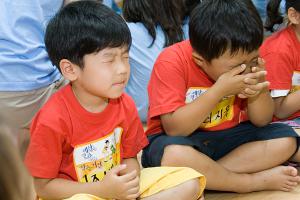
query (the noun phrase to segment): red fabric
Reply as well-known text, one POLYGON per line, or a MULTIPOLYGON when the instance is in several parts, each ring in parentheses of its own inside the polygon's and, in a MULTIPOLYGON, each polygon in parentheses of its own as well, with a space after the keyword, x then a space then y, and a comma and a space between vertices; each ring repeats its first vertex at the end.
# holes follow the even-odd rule
MULTIPOLYGON (((192 58, 192 48, 188 39, 185 41, 181 42, 167 48, 160 54, 154 66, 148 87, 149 101, 148 126, 147 134, 149 135, 161 132, 162 130, 160 115, 172 112, 185 105, 187 96, 194 96, 187 92, 194 89, 203 90, 210 88, 214 83, 194 62, 192 58)), ((221 130, 233 127, 240 123, 242 115, 242 100, 236 97, 235 97, 233 109, 233 117, 231 120, 225 121, 215 126, 207 128, 200 128, 208 131, 221 130)), ((198 95, 202 92, 198 91, 193 94, 199 93, 198 95)))
MULTIPOLYGON (((33 120, 31 128, 31 141, 25 159, 25 163, 33 177, 48 178, 63 178, 78 181, 74 165, 74 152, 77 147, 99 141, 99 138, 106 138, 108 134, 113 132, 116 127, 119 127, 118 130, 122 130, 120 150, 120 159, 135 157, 140 150, 148 144, 147 139, 140 121, 133 101, 128 95, 124 94, 118 99, 110 100, 108 105, 102 113, 91 113, 85 110, 78 102, 73 93, 69 84, 51 97, 50 99, 38 113, 33 120)), ((87 153, 83 156, 89 156, 87 153)), ((92 148, 98 148, 97 146, 92 148)))
MULTIPOLYGON (((300 74, 300 43, 297 38, 292 26, 290 26, 281 31, 276 33, 265 40, 263 44, 260 49, 260 54, 262 58, 266 61, 267 79, 270 83, 270 90, 291 90, 293 85, 292 82, 292 78, 295 71, 298 71, 300 74)), ((292 119, 300 116, 300 111, 295 113, 287 119, 292 119)))

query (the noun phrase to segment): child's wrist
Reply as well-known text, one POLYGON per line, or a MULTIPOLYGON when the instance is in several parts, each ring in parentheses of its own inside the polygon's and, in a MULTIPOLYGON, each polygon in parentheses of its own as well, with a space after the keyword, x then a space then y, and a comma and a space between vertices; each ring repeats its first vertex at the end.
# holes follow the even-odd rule
POLYGON ((107 181, 101 180, 103 181, 94 182, 93 187, 92 185, 93 189, 94 193, 95 191, 96 196, 103 198, 112 198, 109 191, 110 191, 111 187, 109 187, 109 184, 105 182, 107 181))
POLYGON ((220 87, 219 86, 219 85, 215 83, 210 89, 211 93, 213 94, 216 99, 221 99, 227 95, 225 91, 225 90, 220 87))

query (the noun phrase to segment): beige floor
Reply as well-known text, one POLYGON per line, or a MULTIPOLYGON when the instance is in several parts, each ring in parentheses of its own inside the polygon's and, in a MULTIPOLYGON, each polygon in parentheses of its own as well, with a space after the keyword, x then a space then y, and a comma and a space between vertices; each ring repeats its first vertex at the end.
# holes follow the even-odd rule
MULTIPOLYGON (((205 199, 206 200, 300 200, 300 186, 299 186, 292 192, 288 192, 272 191, 256 192, 245 194, 226 193, 206 192, 205 199)), ((300 131, 299 129, 295 131, 297 131, 300 136, 300 131)))
POLYGON ((294 191, 290 192, 271 191, 257 192, 245 194, 225 193, 215 193, 207 192, 206 191, 205 200, 300 200, 300 186, 298 186, 294 191))

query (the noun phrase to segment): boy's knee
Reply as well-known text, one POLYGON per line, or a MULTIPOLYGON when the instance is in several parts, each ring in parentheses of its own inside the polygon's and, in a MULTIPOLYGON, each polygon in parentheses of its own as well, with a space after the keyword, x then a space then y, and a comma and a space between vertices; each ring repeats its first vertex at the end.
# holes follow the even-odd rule
POLYGON ((193 150, 193 148, 189 146, 181 145, 169 145, 165 147, 163 156, 161 161, 161 165, 164 166, 182 166, 181 163, 184 163, 184 160, 187 156, 189 151, 193 150))
POLYGON ((286 137, 284 138, 280 138, 280 144, 277 148, 282 150, 282 152, 286 152, 290 154, 296 153, 295 152, 297 148, 297 139, 294 137, 286 137))
POLYGON ((184 184, 185 187, 184 187, 187 194, 185 195, 191 199, 198 199, 200 191, 200 183, 198 178, 190 180, 185 183, 184 184))
POLYGON ((297 147, 297 138, 293 137, 285 137, 287 138, 283 138, 283 145, 285 145, 291 149, 291 150, 295 151, 297 147))

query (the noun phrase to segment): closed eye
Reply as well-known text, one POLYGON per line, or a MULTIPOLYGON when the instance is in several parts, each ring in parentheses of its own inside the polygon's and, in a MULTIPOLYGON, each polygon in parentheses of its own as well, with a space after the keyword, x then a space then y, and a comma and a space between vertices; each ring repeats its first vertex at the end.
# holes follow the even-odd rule
POLYGON ((103 63, 110 63, 114 62, 114 59, 110 59, 112 60, 104 60, 103 63))

